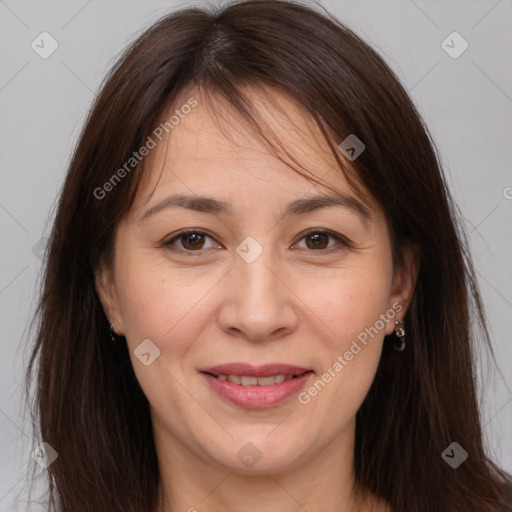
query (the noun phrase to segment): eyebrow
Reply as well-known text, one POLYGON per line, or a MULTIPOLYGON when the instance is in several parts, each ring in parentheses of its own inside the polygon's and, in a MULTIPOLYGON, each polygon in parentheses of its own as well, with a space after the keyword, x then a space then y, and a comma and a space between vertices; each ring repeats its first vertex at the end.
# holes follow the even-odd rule
MULTIPOLYGON (((292 201, 287 204, 285 209, 284 216, 297 215, 303 215, 323 208, 334 207, 343 207, 351 210, 357 214, 365 223, 371 216, 367 207, 361 202, 355 198, 343 192, 336 192, 336 195, 319 195, 301 198, 292 201)), ((140 222, 150 217, 163 210, 171 208, 179 207, 203 213, 215 215, 223 214, 232 216, 234 213, 232 206, 228 203, 208 196, 176 194, 164 199, 144 212, 139 221, 140 222)))

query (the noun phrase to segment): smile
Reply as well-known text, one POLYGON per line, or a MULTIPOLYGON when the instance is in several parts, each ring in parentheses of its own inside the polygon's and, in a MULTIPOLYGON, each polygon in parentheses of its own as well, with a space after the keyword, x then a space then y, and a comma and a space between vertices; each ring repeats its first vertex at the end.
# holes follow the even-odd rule
POLYGON ((218 397, 229 404, 244 408, 267 408, 276 406, 281 404, 300 391, 314 373, 312 370, 287 365, 277 364, 255 367, 242 363, 231 363, 231 364, 202 369, 200 373, 206 380, 210 387, 218 397))
POLYGON ((283 382, 298 377, 295 375, 289 375, 279 374, 274 376, 262 377, 249 376, 229 375, 222 374, 218 375, 213 375, 222 381, 226 381, 230 382, 234 384, 245 386, 270 386, 275 384, 279 384, 283 382))

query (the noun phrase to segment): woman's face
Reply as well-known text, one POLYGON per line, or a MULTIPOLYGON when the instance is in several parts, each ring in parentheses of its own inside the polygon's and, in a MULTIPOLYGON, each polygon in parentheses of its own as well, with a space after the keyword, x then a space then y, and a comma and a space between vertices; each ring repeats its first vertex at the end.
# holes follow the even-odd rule
POLYGON ((307 180, 269 152, 221 103, 216 106, 227 122, 220 125, 197 93, 197 106, 183 110, 167 141, 150 151, 151 165, 138 191, 133 208, 117 228, 113 269, 99 270, 96 283, 103 305, 118 334, 125 334, 136 376, 149 401, 157 444, 239 472, 280 471, 308 461, 339 443, 353 442, 355 416, 373 380, 379 361, 384 335, 392 333, 396 320, 403 319, 412 288, 411 271, 393 270, 389 232, 381 209, 365 207, 347 184, 313 121, 294 103, 278 93, 273 96, 287 114, 279 113, 261 93, 251 93, 263 116, 306 170, 339 192, 336 201, 314 200, 334 196, 330 189, 307 180))

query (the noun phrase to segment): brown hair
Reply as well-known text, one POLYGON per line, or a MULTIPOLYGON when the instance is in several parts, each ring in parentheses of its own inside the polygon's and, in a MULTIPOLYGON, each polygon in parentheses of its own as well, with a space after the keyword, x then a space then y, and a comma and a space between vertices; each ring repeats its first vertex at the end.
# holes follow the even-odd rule
POLYGON ((362 186, 384 209, 392 234, 393 252, 398 263, 405 246, 414 245, 421 259, 413 300, 405 318, 409 345, 402 354, 384 347, 376 378, 357 415, 355 457, 357 486, 385 498, 396 512, 498 511, 508 503, 509 477, 488 458, 483 445, 475 382, 474 351, 480 345, 490 346, 486 322, 460 221, 449 195, 431 137, 403 87, 379 55, 335 18, 298 3, 272 0, 249 0, 209 9, 190 8, 171 13, 149 28, 125 51, 107 77, 90 112, 72 158, 60 198, 44 264, 42 293, 36 310, 37 335, 27 371, 26 384, 29 393, 36 367, 34 426, 40 437, 57 451, 59 457, 48 467, 50 508, 70 512, 154 512, 157 504, 159 474, 148 403, 135 377, 125 343, 110 342, 106 319, 94 285, 94 273, 102 259, 109 263, 116 226, 130 208, 144 167, 144 161, 117 183, 106 199, 99 200, 93 194, 143 145, 172 101, 188 87, 199 87, 203 92, 225 98, 265 141, 269 139, 243 91, 243 86, 275 87, 301 104, 318 124, 342 171, 354 187, 362 186), (348 172, 336 146, 350 134, 355 134, 367 146, 348 172), (455 440, 470 454, 467 460, 454 471, 440 455, 455 440))

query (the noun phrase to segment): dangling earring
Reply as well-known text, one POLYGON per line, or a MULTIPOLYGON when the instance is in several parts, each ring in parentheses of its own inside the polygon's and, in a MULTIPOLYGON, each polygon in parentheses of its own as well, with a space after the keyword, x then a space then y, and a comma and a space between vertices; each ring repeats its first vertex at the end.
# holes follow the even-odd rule
POLYGON ((111 325, 108 315, 107 317, 107 321, 109 324, 109 335, 112 340, 112 341, 116 342, 116 336, 119 337, 121 337, 115 333, 114 330, 114 326, 113 322, 111 325))
POLYGON ((393 347, 396 351, 401 352, 405 350, 406 344, 405 338, 406 332, 403 322, 395 321, 395 328, 394 330, 395 338, 393 341, 393 347))

